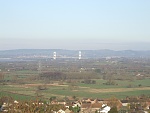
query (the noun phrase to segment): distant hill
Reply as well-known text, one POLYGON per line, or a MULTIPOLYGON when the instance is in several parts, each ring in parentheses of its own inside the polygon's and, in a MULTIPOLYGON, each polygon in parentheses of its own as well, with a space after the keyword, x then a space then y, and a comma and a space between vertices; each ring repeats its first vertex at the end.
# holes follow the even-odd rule
MULTIPOLYGON (((55 49, 20 49, 16 50, 6 50, 0 51, 0 58, 14 58, 20 56, 29 56, 38 55, 53 56, 53 52, 56 52, 57 54, 57 56, 62 57, 78 57, 79 50, 71 50, 55 49)), ((87 58, 94 58, 111 57, 129 57, 133 58, 134 57, 136 58, 141 57, 146 58, 150 58, 150 51, 141 51, 125 50, 120 51, 108 50, 81 50, 82 54, 82 57, 87 58)))

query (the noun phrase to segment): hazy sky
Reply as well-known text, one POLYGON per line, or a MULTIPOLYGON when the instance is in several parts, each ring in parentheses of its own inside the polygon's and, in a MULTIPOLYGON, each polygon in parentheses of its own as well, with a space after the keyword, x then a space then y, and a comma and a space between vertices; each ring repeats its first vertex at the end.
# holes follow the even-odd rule
POLYGON ((80 50, 85 49, 104 49, 123 50, 127 49, 138 50, 150 50, 150 0, 0 0, 0 50, 13 49, 76 49, 80 50))

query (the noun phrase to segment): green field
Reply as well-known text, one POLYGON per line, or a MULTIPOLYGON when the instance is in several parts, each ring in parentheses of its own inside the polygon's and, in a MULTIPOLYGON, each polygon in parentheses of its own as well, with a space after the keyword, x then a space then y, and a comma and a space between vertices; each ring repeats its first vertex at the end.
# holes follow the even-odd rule
MULTIPOLYGON (((63 84, 65 85, 60 85, 56 83, 54 84, 48 84, 46 85, 47 89, 45 90, 39 90, 41 91, 37 92, 45 98, 49 98, 52 96, 56 96, 60 98, 62 98, 68 96, 75 96, 79 98, 87 97, 90 98, 109 98, 111 97, 124 98, 128 96, 139 96, 143 94, 146 95, 150 96, 150 82, 149 84, 150 79, 139 80, 129 81, 118 81, 120 80, 114 81, 119 85, 104 85, 103 82, 104 84, 107 81, 105 80, 98 79, 100 80, 96 80, 96 84, 89 84, 77 83, 76 82, 74 90, 69 88, 70 84, 66 83, 63 84), (131 88, 127 88, 127 87, 130 83, 132 87, 131 88), (141 84, 141 86, 140 87, 137 85, 141 84)), ((14 99, 25 100, 29 100, 32 98, 33 100, 33 97, 36 98, 36 95, 37 87, 42 84, 30 84, 14 85, 10 84, 12 85, 0 85, 1 92, 0 94, 1 98, 3 96, 10 96, 14 98, 14 99)))
POLYGON ((25 95, 14 93, 1 91, 0 93, 0 97, 10 97, 14 99, 15 100, 19 100, 23 101, 30 100, 35 100, 37 98, 29 95, 25 95))

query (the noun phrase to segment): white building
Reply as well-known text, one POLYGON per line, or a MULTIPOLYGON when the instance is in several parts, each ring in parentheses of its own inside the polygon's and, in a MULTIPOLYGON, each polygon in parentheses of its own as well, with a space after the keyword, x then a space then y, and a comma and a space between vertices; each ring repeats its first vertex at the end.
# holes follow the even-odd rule
POLYGON ((102 107, 103 107, 100 111, 100 113, 108 113, 109 112, 111 108, 108 106, 103 104, 102 107))

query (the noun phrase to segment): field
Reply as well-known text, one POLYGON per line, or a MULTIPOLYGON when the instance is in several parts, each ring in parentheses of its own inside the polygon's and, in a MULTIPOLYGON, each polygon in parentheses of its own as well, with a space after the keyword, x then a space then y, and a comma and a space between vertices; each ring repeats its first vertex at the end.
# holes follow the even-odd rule
MULTIPOLYGON (((149 80, 150 82, 150 80, 148 79, 143 80, 129 81, 115 81, 119 83, 119 85, 115 86, 104 85, 103 82, 105 82, 105 80, 96 80, 99 82, 96 84, 86 84, 76 83, 76 88, 74 89, 70 89, 69 86, 71 84, 65 83, 63 84, 65 85, 59 85, 58 83, 52 84, 47 84, 45 85, 47 89, 45 90, 40 90, 38 93, 44 98, 49 98, 52 96, 56 96, 62 98, 66 97, 67 96, 75 96, 79 98, 87 97, 90 98, 109 98, 111 97, 124 98, 128 96, 139 96, 143 94, 146 95, 150 95, 150 89, 149 84, 150 86, 149 80), (135 87, 130 88, 126 88, 128 84, 131 84, 135 87), (142 84, 142 86, 138 88, 138 84, 142 84)), ((11 96, 16 99, 23 100, 36 98, 36 95, 37 87, 44 84, 38 84, 34 83, 36 84, 31 84, 13 85, 1 85, 0 87, 1 91, 0 96, 11 96)))
POLYGON ((82 98, 86 97, 91 98, 111 98, 109 97, 125 98, 128 96, 135 96, 146 95, 150 96, 150 73, 149 68, 150 62, 149 60, 146 62, 140 59, 139 60, 135 59, 136 60, 130 59, 125 59, 125 61, 121 59, 115 59, 107 61, 107 60, 102 59, 100 60, 82 60, 82 62, 77 60, 60 60, 56 61, 50 60, 32 61, 16 62, 0 62, 0 68, 2 71, 0 74, 0 78, 1 82, 0 87, 0 97, 5 96, 10 96, 15 99, 22 100, 29 100, 39 98, 45 99, 49 99, 50 97, 55 96, 61 99, 68 97, 72 97, 74 96, 78 98, 82 98), (145 75, 141 77, 135 76, 139 73, 145 75), (89 83, 89 80, 92 81, 92 83, 89 83))

